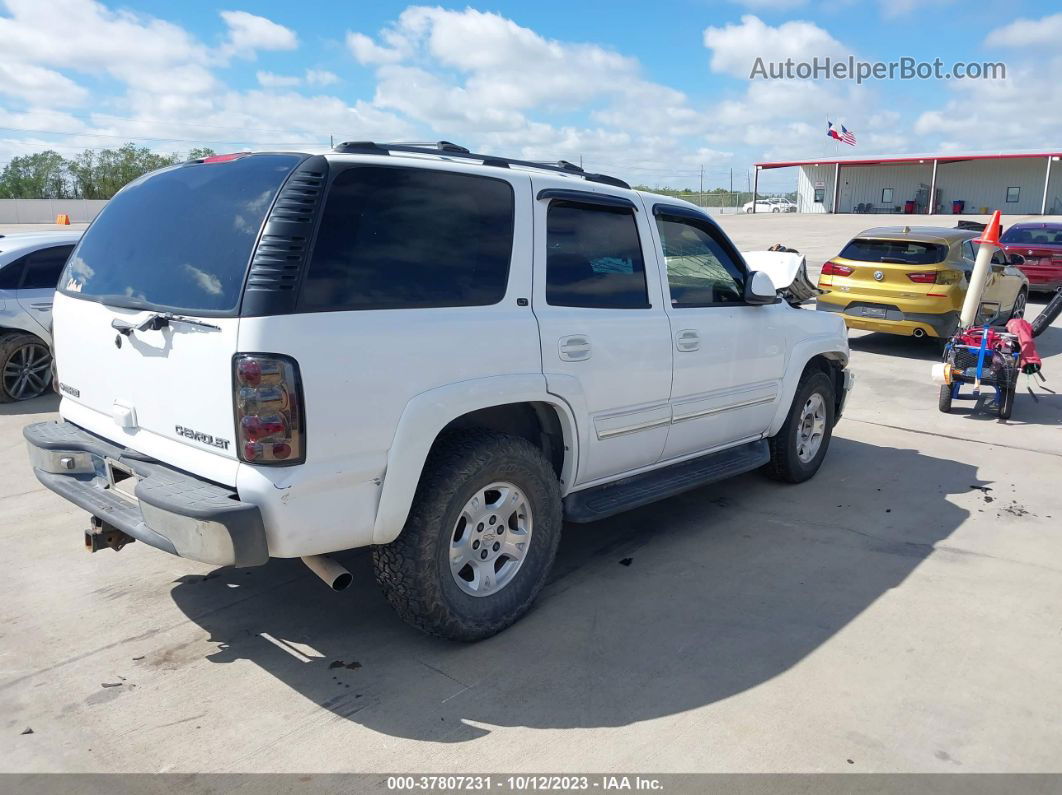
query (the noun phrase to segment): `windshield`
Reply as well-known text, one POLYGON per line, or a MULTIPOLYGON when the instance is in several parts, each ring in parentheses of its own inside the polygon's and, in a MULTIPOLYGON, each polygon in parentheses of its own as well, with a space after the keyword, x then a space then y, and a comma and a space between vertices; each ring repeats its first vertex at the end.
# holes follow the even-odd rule
POLYGON ((281 185, 303 156, 293 155, 253 155, 225 162, 186 165, 155 172, 133 182, 111 199, 80 241, 59 281, 61 292, 118 306, 216 314, 232 312, 238 305, 251 254, 264 219, 281 185))
POLYGON ((839 256, 846 259, 868 262, 890 262, 906 264, 936 264, 944 261, 948 252, 948 246, 941 244, 914 241, 856 238, 848 243, 841 252, 839 256))

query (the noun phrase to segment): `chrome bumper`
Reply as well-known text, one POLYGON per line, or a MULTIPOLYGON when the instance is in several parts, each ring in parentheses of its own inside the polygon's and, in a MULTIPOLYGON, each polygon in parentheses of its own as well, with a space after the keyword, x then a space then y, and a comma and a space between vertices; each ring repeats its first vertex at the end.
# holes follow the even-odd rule
POLYGON ((23 429, 34 473, 43 485, 112 526, 138 540, 169 553, 210 564, 245 567, 265 564, 269 556, 259 507, 239 501, 237 494, 232 490, 201 479, 98 437, 67 421, 35 423, 23 429), (135 487, 122 490, 116 488, 116 471, 134 479, 135 487))

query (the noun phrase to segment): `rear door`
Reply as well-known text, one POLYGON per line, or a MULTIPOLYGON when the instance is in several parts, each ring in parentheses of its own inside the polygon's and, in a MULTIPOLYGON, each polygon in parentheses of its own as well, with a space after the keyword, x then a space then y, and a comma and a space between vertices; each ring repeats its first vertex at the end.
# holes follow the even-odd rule
POLYGON ((29 316, 45 330, 50 329, 53 298, 60 275, 67 259, 74 248, 73 244, 44 248, 26 256, 20 286, 17 292, 17 299, 25 312, 29 316))
POLYGON ((61 278, 54 310, 54 343, 63 417, 108 439, 225 485, 234 485, 238 465, 234 439, 232 364, 237 348, 240 303, 248 267, 264 219, 282 183, 303 158, 297 155, 255 155, 231 160, 180 166, 152 173, 128 185, 106 205, 73 252, 61 278))
POLYGON ((540 332, 542 364, 549 391, 567 400, 578 417, 585 417, 576 484, 582 484, 654 464, 662 453, 670 422, 669 401, 672 372, 670 331, 656 268, 645 265, 655 262, 651 229, 635 193, 629 198, 571 189, 571 180, 545 177, 532 179, 535 195, 535 253, 533 305, 540 332))

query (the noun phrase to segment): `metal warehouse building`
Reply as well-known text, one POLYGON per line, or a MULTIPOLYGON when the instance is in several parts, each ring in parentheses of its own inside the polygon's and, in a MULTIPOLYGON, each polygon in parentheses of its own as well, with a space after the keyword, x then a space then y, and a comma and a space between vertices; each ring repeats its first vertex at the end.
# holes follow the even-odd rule
POLYGON ((756 186, 761 170, 797 167, 797 211, 816 213, 852 213, 985 214, 998 209, 1005 214, 1062 214, 1062 177, 1059 173, 1059 152, 963 155, 949 154, 862 158, 824 158, 812 160, 755 163, 756 186))

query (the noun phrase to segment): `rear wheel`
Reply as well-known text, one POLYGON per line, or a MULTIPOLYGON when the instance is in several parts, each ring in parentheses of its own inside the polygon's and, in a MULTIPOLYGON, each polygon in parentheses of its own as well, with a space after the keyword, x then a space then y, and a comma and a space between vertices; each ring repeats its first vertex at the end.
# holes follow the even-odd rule
POLYGON ((953 387, 948 384, 941 384, 938 401, 938 409, 943 413, 950 413, 952 407, 953 391, 953 387))
POLYGON ((786 421, 778 433, 769 439, 771 459, 766 468, 767 474, 775 479, 793 483, 802 482, 812 477, 821 465, 828 449, 834 423, 835 399, 832 379, 819 369, 805 372, 798 387, 786 421))
POLYGON ((46 344, 40 339, 32 334, 17 332, 0 337, 0 403, 24 400, 36 397, 46 392, 51 384, 51 354, 46 344))
POLYGON ((406 622, 429 634, 454 640, 471 641, 488 637, 510 626, 529 609, 552 567, 561 532, 561 502, 559 484, 553 469, 540 451, 522 438, 487 432, 468 432, 438 441, 430 456, 404 529, 395 542, 372 549, 376 578, 390 604, 406 622))

